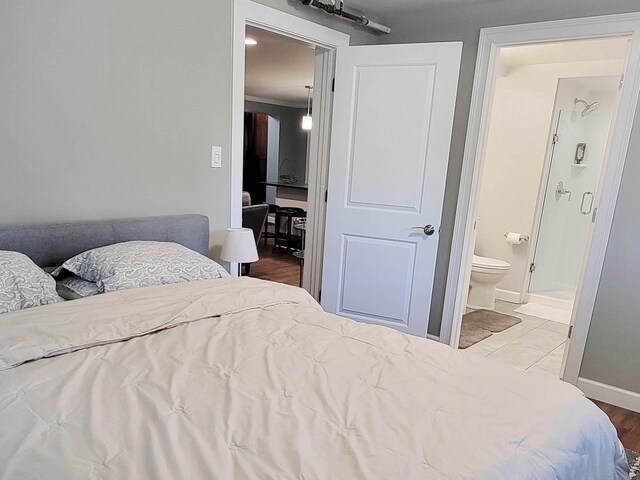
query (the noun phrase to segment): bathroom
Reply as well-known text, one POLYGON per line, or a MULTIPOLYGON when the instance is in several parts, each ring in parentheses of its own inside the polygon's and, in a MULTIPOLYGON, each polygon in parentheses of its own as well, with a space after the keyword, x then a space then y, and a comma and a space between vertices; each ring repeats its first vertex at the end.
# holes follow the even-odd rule
POLYGON ((475 244, 467 303, 468 312, 463 319, 460 347, 474 353, 502 360, 519 368, 560 375, 564 350, 581 271, 588 248, 592 222, 595 218, 600 176, 605 162, 612 123, 617 109, 619 87, 628 49, 628 38, 617 38, 511 47, 501 50, 481 175, 476 215, 475 244), (478 319, 485 330, 472 330, 474 318, 478 319))

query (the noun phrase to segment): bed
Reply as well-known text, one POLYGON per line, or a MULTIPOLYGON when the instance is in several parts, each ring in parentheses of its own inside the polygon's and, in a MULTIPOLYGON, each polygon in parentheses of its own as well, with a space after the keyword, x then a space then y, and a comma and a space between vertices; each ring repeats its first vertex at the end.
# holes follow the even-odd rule
MULTIPOLYGON (((0 478, 84 478, 357 479, 537 479, 628 480, 625 453, 608 418, 574 387, 542 374, 528 373, 430 341, 406 335, 387 328, 357 323, 325 312, 303 289, 249 278, 230 278, 130 289, 0 315, 0 478)), ((0 249, 19 248, 36 256, 39 266, 58 266, 69 255, 108 242, 143 238, 182 242, 203 252, 208 248, 208 222, 195 218, 181 219, 181 228, 172 228, 177 218, 128 220, 126 229, 111 222, 36 228, 36 238, 0 227, 0 249), (77 243, 68 241, 67 228, 76 233, 77 243), (15 238, 28 238, 31 243, 16 245, 15 238)))

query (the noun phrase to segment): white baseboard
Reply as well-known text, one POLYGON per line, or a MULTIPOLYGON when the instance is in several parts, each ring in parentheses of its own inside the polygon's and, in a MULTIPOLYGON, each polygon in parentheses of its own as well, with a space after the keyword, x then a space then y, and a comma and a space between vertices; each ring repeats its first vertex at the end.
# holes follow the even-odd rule
POLYGON ((572 311, 574 302, 569 300, 558 299, 546 296, 542 294, 533 294, 529 293, 528 296, 527 302, 534 303, 568 311, 572 311))
POLYGON ((428 333, 426 338, 432 340, 439 342, 440 342, 440 338, 441 337, 430 334, 429 335, 428 333))
POLYGON ((512 291, 500 289, 496 289, 496 299, 499 300, 511 303, 519 304, 522 303, 522 297, 520 293, 512 291))
POLYGON ((640 393, 630 391, 595 381, 579 377, 577 381, 577 387, 584 392, 587 397, 597 400, 619 407, 640 413, 640 393))

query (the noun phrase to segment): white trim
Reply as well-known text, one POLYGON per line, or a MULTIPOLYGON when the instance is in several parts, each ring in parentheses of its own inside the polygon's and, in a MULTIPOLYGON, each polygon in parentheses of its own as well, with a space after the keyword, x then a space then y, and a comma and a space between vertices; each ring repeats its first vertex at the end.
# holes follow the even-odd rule
MULTIPOLYGON (((234 19, 232 51, 232 91, 230 173, 230 181, 229 188, 230 196, 229 227, 240 227, 242 222, 242 199, 243 127, 245 92, 245 47, 244 40, 246 25, 250 25, 313 44, 320 47, 332 50, 349 45, 351 36, 287 13, 266 6, 249 0, 234 0, 234 19)), ((232 275, 236 276, 238 271, 238 264, 231 264, 230 269, 232 275)), ((328 163, 328 156, 319 160, 328 163)), ((325 118, 322 122, 330 122, 330 118, 325 118)))
POLYGON ((440 338, 441 337, 430 334, 427 334, 426 338, 430 340, 431 340, 435 341, 440 342, 440 338))
POLYGON ((496 75, 496 49, 487 39, 486 29, 481 29, 473 85, 470 111, 465 144, 452 242, 440 334, 441 341, 448 343, 454 348, 458 347, 462 317, 465 312, 467 295, 471 270, 470 252, 474 246, 470 244, 475 226, 475 213, 477 205, 468 205, 467 202, 478 196, 479 182, 474 176, 476 154, 485 150, 488 121, 482 121, 482 111, 489 112, 493 97, 492 88, 485 92, 488 76, 492 78, 496 75), (489 66, 492 66, 492 71, 489 75, 489 66))
POLYGON ((312 129, 309 141, 309 153, 307 165, 308 175, 308 219, 303 276, 303 287, 319 302, 322 280, 326 218, 326 208, 325 193, 328 188, 329 157, 331 133, 331 124, 333 104, 332 82, 335 72, 336 51, 326 49, 321 53, 316 49, 316 62, 314 82, 313 105, 313 123, 317 128, 312 129), (322 123, 319 119, 325 119, 322 123))
POLYGON ((581 274, 576 303, 572 317, 573 333, 565 357, 563 379, 573 384, 577 382, 592 314, 625 161, 640 89, 640 13, 583 18, 481 29, 462 170, 442 320, 441 340, 456 346, 466 299, 464 288, 470 271, 472 230, 478 201, 478 194, 489 121, 482 113, 490 111, 497 66, 497 55, 501 47, 522 44, 632 35, 632 42, 615 127, 612 133, 611 147, 603 179, 603 187, 598 210, 598 218, 593 230, 586 266, 581 274))
POLYGON ((600 401, 636 412, 640 413, 640 394, 634 392, 581 377, 579 377, 576 385, 589 398, 600 401))
POLYGON ((245 95, 245 101, 247 101, 265 104, 274 105, 292 108, 302 109, 306 109, 306 102, 296 102, 280 100, 276 100, 272 99, 249 95, 245 95))
POLYGON ((522 296, 520 292, 516 292, 508 290, 496 289, 496 293, 495 297, 497 301, 498 300, 516 304, 520 304, 524 302, 522 302, 522 296))
POLYGON ((526 303, 533 303, 567 311, 571 311, 573 308, 574 301, 559 299, 547 296, 543 294, 528 293, 526 296, 526 303))

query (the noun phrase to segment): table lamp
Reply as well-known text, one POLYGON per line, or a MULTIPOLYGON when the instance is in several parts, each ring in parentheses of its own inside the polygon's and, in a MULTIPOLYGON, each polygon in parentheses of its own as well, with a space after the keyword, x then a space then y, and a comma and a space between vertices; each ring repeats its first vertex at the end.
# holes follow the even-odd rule
MULTIPOLYGON (((227 262, 236 263, 251 263, 259 260, 254 235, 252 230, 248 228, 229 228, 220 254, 220 259, 227 262)), ((241 276, 241 268, 240 273, 241 276)))

